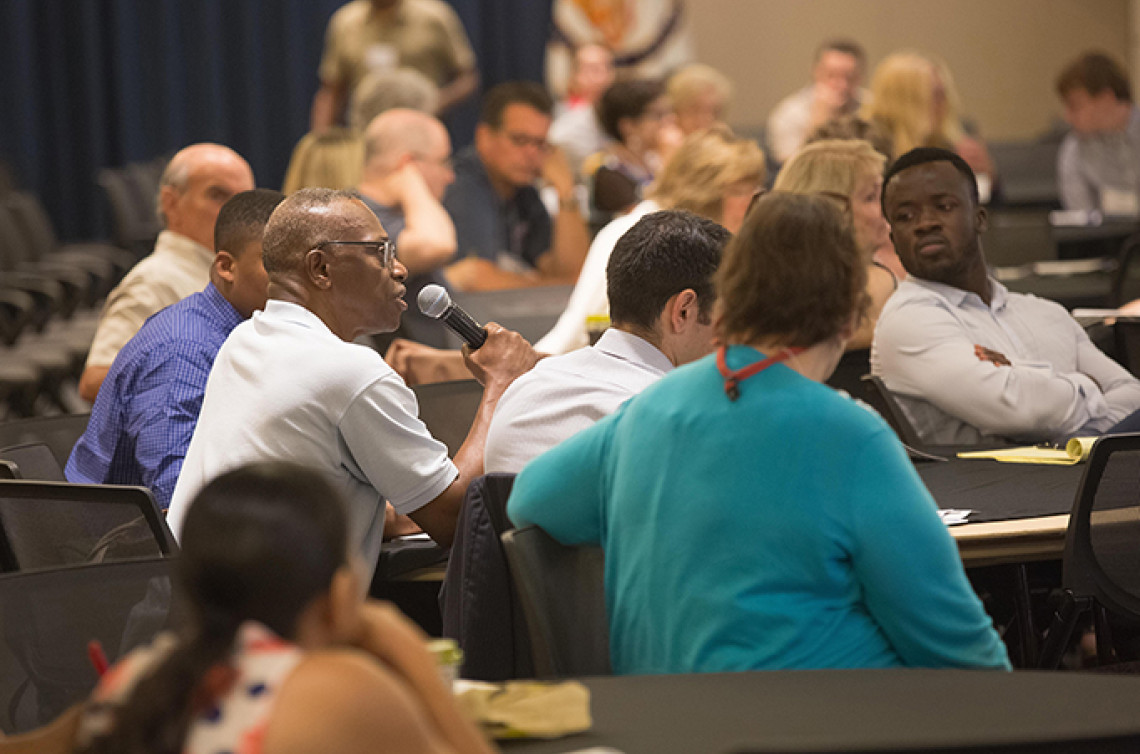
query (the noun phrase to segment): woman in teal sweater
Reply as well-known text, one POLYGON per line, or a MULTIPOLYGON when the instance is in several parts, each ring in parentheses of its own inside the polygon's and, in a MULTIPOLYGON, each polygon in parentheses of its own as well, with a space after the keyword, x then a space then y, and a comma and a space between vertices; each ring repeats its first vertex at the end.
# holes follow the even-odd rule
POLYGON ((876 414, 822 384, 834 368, 865 309, 866 266, 855 245, 849 220, 828 199, 775 193, 760 200, 726 252, 718 278, 718 332, 723 346, 716 354, 674 371, 614 414, 533 461, 518 477, 507 509, 516 525, 537 524, 563 543, 603 545, 612 663, 618 673, 704 672, 755 669, 919 666, 1010 668, 1006 650, 968 582, 954 544, 897 438, 876 414))

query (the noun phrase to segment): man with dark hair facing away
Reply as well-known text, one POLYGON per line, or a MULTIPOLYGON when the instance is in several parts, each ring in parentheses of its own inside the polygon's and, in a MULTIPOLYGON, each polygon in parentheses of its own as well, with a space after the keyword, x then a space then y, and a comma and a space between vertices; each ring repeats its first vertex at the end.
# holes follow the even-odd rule
POLYGON ((986 210, 979 206, 975 175, 957 154, 940 148, 917 148, 903 155, 891 167, 884 178, 883 207, 895 248, 908 276, 884 307, 875 330, 870 367, 899 398, 902 408, 924 441, 939 445, 979 444, 1008 438, 1020 441, 1063 441, 1071 436, 1123 431, 1140 405, 1140 382, 1099 350, 1062 306, 1033 296, 1010 292, 987 271, 980 235, 986 228, 986 210))
POLYGON ((95 402, 86 431, 74 447, 66 467, 67 480, 74 483, 141 485, 149 487, 163 510, 167 508, 198 418, 208 377, 217 352, 234 327, 266 305, 267 277, 262 261, 262 236, 267 220, 284 195, 277 191, 258 189, 237 194, 223 205, 214 228, 215 257, 206 288, 155 314, 118 353, 95 402))
POLYGON ((1123 67, 1107 55, 1090 51, 1065 68, 1057 78, 1056 90, 1064 105, 1066 120, 1072 129, 1061 144, 1057 157, 1058 187, 1062 203, 1068 209, 1097 210, 1109 215, 1140 216, 1140 110, 1133 104, 1130 83, 1123 67))
POLYGON ((459 259, 446 270, 450 283, 459 290, 489 290, 575 282, 589 246, 587 228, 576 199, 574 175, 563 153, 547 142, 554 104, 540 84, 519 81, 500 84, 487 93, 473 145, 456 155, 454 180, 443 200, 456 228, 459 259), (540 179, 557 192, 558 211, 551 217, 535 185, 540 179))
POLYGON ((616 410, 621 404, 674 368, 710 354, 713 347, 712 307, 715 297, 712 280, 730 233, 719 224, 685 211, 660 211, 645 216, 619 239, 607 264, 607 289, 612 325, 593 346, 542 360, 534 369, 514 382, 500 401, 489 429, 485 461, 485 471, 517 473, 530 460, 616 410))

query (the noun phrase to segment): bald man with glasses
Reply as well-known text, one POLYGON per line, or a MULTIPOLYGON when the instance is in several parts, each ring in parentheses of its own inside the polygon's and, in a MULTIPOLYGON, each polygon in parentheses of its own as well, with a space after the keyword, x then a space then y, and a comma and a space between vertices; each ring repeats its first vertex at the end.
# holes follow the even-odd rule
POLYGON ((464 353, 467 366, 485 387, 482 403, 467 438, 453 460, 419 420, 415 396, 375 350, 352 342, 361 336, 395 330, 407 305, 404 297, 407 272, 379 220, 353 192, 306 188, 287 198, 269 218, 263 242, 269 297, 265 310, 235 329, 219 352, 208 382, 199 420, 172 498, 168 519, 177 537, 191 499, 213 477, 249 462, 270 460, 290 461, 323 470, 349 504, 352 535, 367 563, 375 566, 383 534, 405 533, 412 521, 442 546, 449 546, 468 481, 482 473, 486 431, 500 395, 513 380, 535 364, 535 352, 518 334, 488 323, 488 340, 478 351, 464 353))
POLYGON ((488 91, 473 146, 456 155, 455 180, 444 197, 444 204, 454 223, 457 236, 458 260, 445 269, 449 284, 460 290, 491 290, 549 284, 574 284, 589 246, 588 230, 576 198, 574 175, 564 155, 547 141, 552 119, 553 103, 543 87, 532 82, 506 82, 488 91), (552 217, 537 191, 539 181, 557 191, 558 207, 552 217))

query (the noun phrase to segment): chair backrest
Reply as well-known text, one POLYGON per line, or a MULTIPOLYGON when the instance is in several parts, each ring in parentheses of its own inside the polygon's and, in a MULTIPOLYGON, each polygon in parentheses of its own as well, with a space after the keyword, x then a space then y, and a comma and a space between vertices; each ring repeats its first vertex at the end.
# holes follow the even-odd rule
POLYGON ((112 563, 104 563, 42 571, 0 575, 0 727, 6 735, 22 732, 49 723, 71 705, 86 698, 98 680, 88 654, 89 641, 98 641, 111 663, 135 647, 148 642, 171 621, 172 600, 170 579, 172 560, 164 558, 112 563))
POLYGON ((894 396, 879 377, 872 375, 867 375, 862 378, 864 389, 864 398, 887 422, 905 445, 915 448, 921 448, 923 444, 918 434, 898 403, 894 396))
POLYGON ((7 571, 52 568, 100 561, 169 556, 177 551, 177 545, 151 493, 146 488, 105 485, 87 485, 21 480, 0 481, 0 569, 7 571))
POLYGON ((0 460, 14 464, 17 470, 17 475, 9 478, 61 482, 66 481, 62 467, 51 450, 46 444, 38 442, 14 446, 0 449, 0 460))
POLYGON ((412 389, 417 398, 420 419, 424 422, 432 436, 444 443, 447 447, 450 455, 454 456, 464 442, 474 420, 483 395, 483 388, 475 379, 414 385, 412 389))
POLYGON ((1017 266, 1044 260, 1057 259, 1056 243, 1053 238, 1047 210, 1004 210, 996 209, 991 212, 985 237, 986 261, 994 267, 1017 266))
POLYGON ((105 168, 98 173, 98 182, 106 194, 111 211, 114 240, 121 247, 135 251, 151 247, 161 228, 154 211, 154 191, 144 197, 133 170, 129 168, 105 168))
POLYGON ((846 351, 832 374, 826 381, 828 385, 836 389, 845 391, 853 397, 858 397, 863 393, 862 378, 870 372, 869 348, 846 351))
MULTIPOLYGON (((567 285, 558 285, 483 292, 455 292, 452 297, 455 303, 466 311, 477 321, 483 323, 493 321, 511 330, 516 331, 533 344, 552 329, 566 306, 573 288, 567 285)), ((457 336, 454 342, 459 343, 457 336)))
POLYGON ((10 214, 35 260, 42 260, 52 253, 58 245, 58 240, 49 215, 38 197, 28 192, 16 191, 6 195, 4 201, 10 214))
POLYGON ((520 600, 512 583, 500 535, 512 528, 506 513, 506 506, 515 478, 514 474, 489 474, 477 478, 469 485, 457 523, 445 577, 439 596, 443 635, 456 640, 463 652, 461 677, 477 680, 496 681, 534 676, 534 669, 526 622, 520 600))
POLYGON ((1103 436, 1094 443, 1073 507, 1066 536, 1063 579, 1065 587, 1080 595, 1093 597, 1111 611, 1140 619, 1140 434, 1103 436))
POLYGON ((990 142, 989 150, 1002 181, 1002 203, 1006 205, 1055 207, 1060 205, 1056 175, 1056 158, 1058 142, 990 142))
POLYGON ((0 423, 0 449, 31 443, 43 443, 49 447, 61 468, 65 466, 72 449, 85 430, 89 419, 90 414, 70 414, 61 416, 43 417, 35 417, 0 423))
POLYGON ((1136 271, 1137 266, 1135 262, 1140 255, 1140 232, 1127 237, 1122 243, 1118 255, 1118 261, 1113 280, 1108 305, 1114 307, 1123 305, 1140 296, 1140 276, 1136 271))
POLYGON ((560 544, 538 527, 530 526, 505 532, 502 539, 510 569, 527 621, 536 671, 539 677, 565 677, 610 674, 609 634, 604 585, 604 555, 601 547, 591 546, 568 547, 560 544))
POLYGON ((1113 354, 1117 360, 1134 375, 1140 374, 1140 318, 1119 318, 1112 324, 1112 346, 1114 350, 1113 354))

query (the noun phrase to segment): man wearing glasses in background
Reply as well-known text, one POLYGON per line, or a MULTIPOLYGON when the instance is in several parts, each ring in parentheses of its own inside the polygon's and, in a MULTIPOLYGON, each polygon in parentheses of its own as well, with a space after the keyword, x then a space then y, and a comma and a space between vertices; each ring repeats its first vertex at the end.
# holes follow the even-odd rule
POLYGON ((406 307, 404 281, 407 274, 377 217, 351 192, 306 188, 285 199, 269 219, 263 241, 265 269, 270 279, 266 309, 236 328, 219 351, 207 385, 199 420, 173 495, 168 519, 177 537, 188 506, 201 487, 221 473, 250 462, 272 460, 295 462, 324 471, 348 503, 353 538, 368 563, 376 565, 382 534, 403 533, 410 523, 394 514, 405 514, 442 546, 450 546, 461 501, 469 481, 482 473, 485 436, 495 405, 508 384, 535 364, 535 352, 519 335, 490 323, 487 342, 475 352, 465 352, 467 367, 485 387, 482 403, 467 439, 452 461, 418 418, 415 395, 372 348, 352 343, 360 336, 395 330, 406 307))
POLYGON ((445 195, 444 204, 454 222, 458 241, 458 260, 445 270, 450 284, 461 290, 489 290, 574 282, 590 245, 586 225, 576 198, 573 173, 564 155, 547 143, 554 105, 543 87, 531 82, 506 82, 487 92, 473 147, 464 150, 455 158, 455 181, 445 195), (536 187, 539 179, 557 192, 557 212, 548 212, 536 187))

